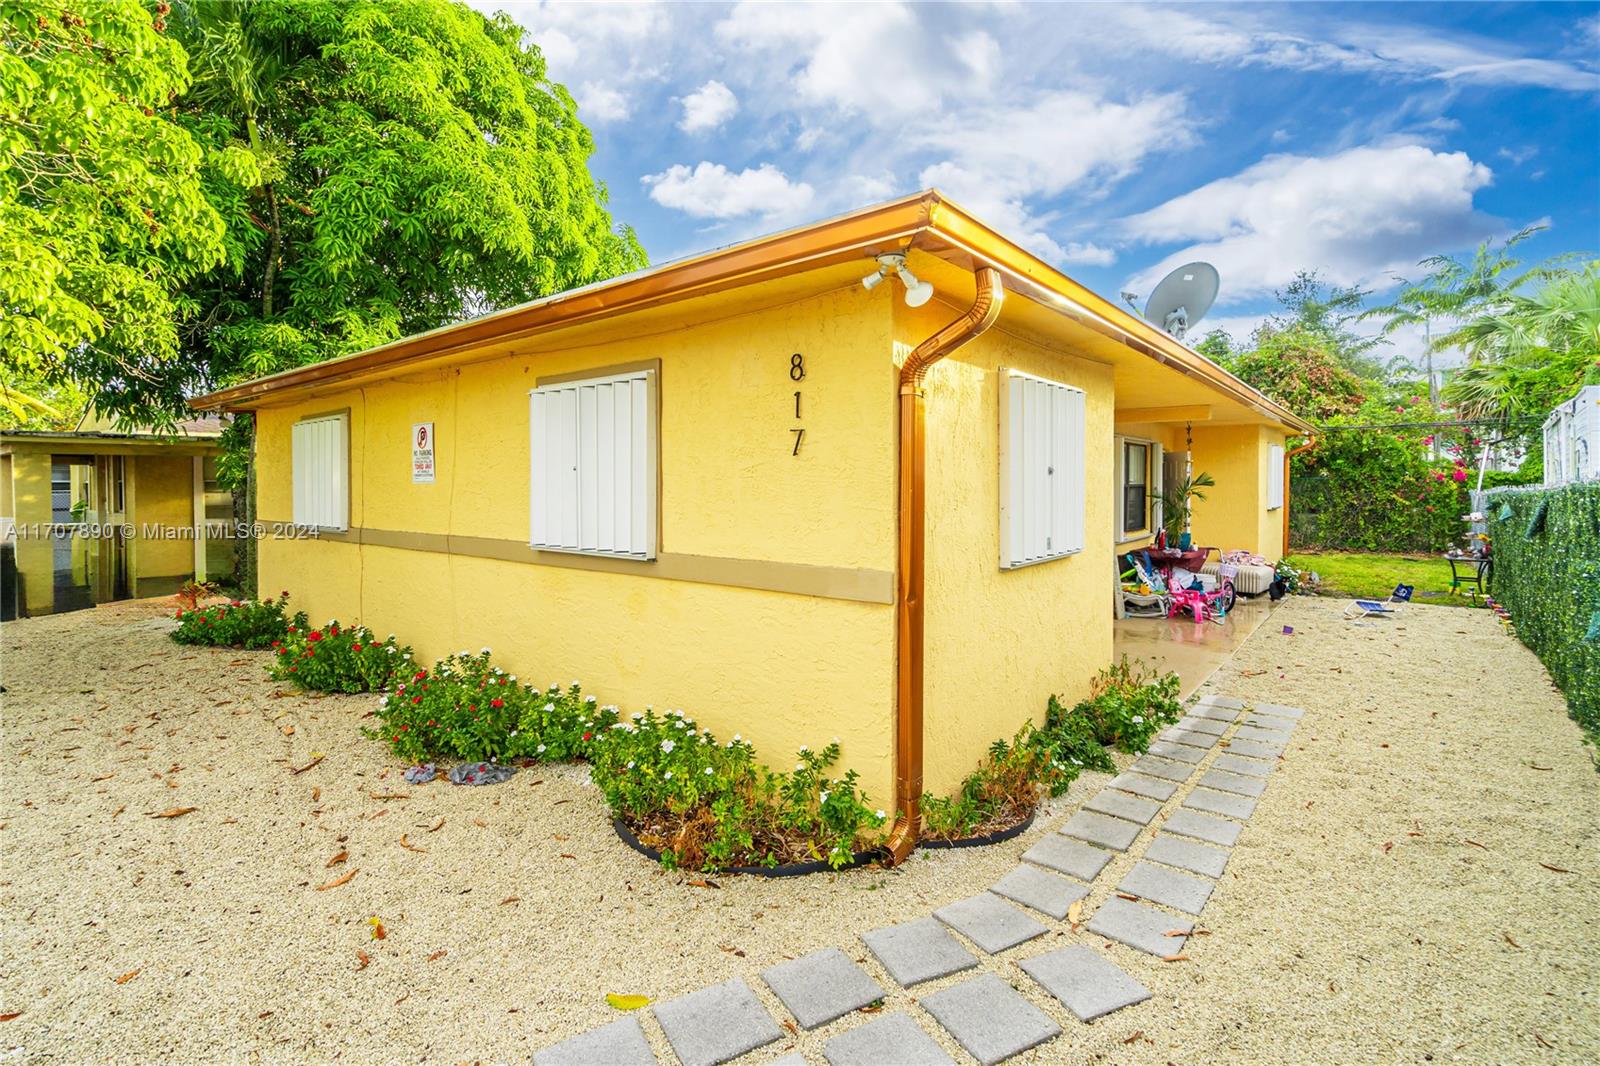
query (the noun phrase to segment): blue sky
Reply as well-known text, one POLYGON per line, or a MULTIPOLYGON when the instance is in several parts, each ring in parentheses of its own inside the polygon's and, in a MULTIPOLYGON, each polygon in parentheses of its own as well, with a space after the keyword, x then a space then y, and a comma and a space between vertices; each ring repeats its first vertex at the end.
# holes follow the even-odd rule
MULTIPOLYGON (((934 185, 1099 293, 1146 292, 1168 267, 1200 257, 1218 265, 1224 288, 1208 321, 1245 336, 1298 268, 1318 269, 1330 281, 1385 290, 1429 253, 1466 251, 1479 241, 1543 220, 1550 228, 1526 246, 1531 257, 1600 249, 1600 3, 1541 4, 797 4, 533 3, 472 0, 482 10, 508 10, 546 54, 552 77, 569 86, 599 145, 591 169, 609 187, 614 216, 633 225, 656 262, 934 185)), ((1413 351, 1417 338, 1400 336, 1397 351, 1413 351)))

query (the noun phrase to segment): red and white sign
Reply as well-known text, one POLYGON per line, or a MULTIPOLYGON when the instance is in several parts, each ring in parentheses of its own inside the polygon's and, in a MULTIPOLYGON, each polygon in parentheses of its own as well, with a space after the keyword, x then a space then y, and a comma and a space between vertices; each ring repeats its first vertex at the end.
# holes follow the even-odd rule
POLYGON ((434 424, 430 422, 414 423, 412 435, 412 479, 414 483, 433 483, 435 479, 435 445, 434 424))

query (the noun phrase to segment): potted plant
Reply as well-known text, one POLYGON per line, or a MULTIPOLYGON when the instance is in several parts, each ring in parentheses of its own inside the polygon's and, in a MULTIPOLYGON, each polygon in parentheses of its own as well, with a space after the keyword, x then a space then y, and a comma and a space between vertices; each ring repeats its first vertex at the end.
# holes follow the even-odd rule
POLYGON ((1162 522, 1168 545, 1177 545, 1190 524, 1192 500, 1207 498, 1203 490, 1215 486, 1215 481, 1207 472, 1195 472, 1181 480, 1166 486, 1161 493, 1162 513, 1162 522))

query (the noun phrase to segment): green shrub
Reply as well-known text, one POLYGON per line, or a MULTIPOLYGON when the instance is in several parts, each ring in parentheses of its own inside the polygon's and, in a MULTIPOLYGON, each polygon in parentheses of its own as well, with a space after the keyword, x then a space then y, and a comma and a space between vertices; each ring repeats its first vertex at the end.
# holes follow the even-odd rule
POLYGON ((353 693, 385 690, 390 687, 396 675, 410 670, 411 648, 399 646, 392 634, 380 643, 365 626, 343 627, 335 620, 322 628, 310 628, 304 624, 304 616, 300 615, 288 629, 284 640, 272 642, 276 657, 270 676, 315 691, 353 693))
POLYGON ((1591 739, 1600 742, 1600 588, 1600 484, 1586 482, 1549 490, 1502 490, 1490 494, 1485 509, 1494 562, 1491 596, 1509 612, 1518 638, 1538 655, 1567 699, 1570 713, 1591 739), (1543 509, 1542 526, 1532 520, 1543 509))
MULTIPOLYGON (((264 649, 284 640, 291 624, 285 613, 288 597, 287 591, 278 599, 233 601, 229 603, 200 608, 178 609, 175 616, 180 623, 170 637, 179 644, 235 647, 249 649, 264 649)), ((295 624, 305 626, 304 614, 295 616, 295 624)))
POLYGON ((1182 708, 1178 696, 1180 681, 1175 673, 1160 674, 1153 670, 1147 672, 1140 664, 1130 664, 1125 655, 1119 663, 1105 669, 1095 678, 1091 688, 1091 698, 1079 704, 1075 710, 1085 716, 1100 744, 1135 754, 1143 753, 1156 733, 1182 716, 1182 708))
POLYGON ((774 772, 756 762, 752 746, 737 735, 723 745, 679 711, 660 716, 650 710, 613 724, 590 748, 591 775, 614 816, 626 822, 642 842, 660 851, 664 866, 715 870, 737 865, 771 865, 810 858, 838 868, 850 862, 888 818, 885 811, 870 809, 853 770, 834 780, 825 774, 841 754, 837 740, 816 753, 803 747, 793 772, 774 772))
MULTIPOLYGON (((616 720, 614 707, 599 708, 594 697, 584 695, 577 681, 564 691, 555 685, 543 692, 522 684, 491 663, 489 648, 476 655, 464 651, 440 661, 430 670, 415 670, 381 700, 376 715, 382 725, 364 730, 367 736, 385 741, 397 756, 411 763, 434 757, 503 763, 519 758, 550 762, 585 756, 595 737, 616 720)), ((409 653, 397 653, 397 658, 409 665, 409 653)))

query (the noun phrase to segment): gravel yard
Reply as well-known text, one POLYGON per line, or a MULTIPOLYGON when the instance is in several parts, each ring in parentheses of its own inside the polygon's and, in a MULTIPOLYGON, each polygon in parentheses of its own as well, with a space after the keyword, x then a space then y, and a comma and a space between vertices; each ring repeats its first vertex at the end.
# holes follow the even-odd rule
MULTIPOLYGON (((758 976, 769 965, 837 945, 891 989, 858 933, 917 917, 990 886, 1108 778, 1089 773, 1016 840, 987 848, 921 853, 901 869, 783 880, 667 874, 618 842, 583 766, 527 769, 500 787, 407 786, 381 746, 357 732, 374 698, 297 696, 265 678, 266 654, 179 647, 166 639, 170 611, 132 605, 7 623, 2 634, 4 788, 0 806, 0 1013, 0 1052, 9 1061, 509 1061, 616 1018, 606 993, 641 993, 662 1000, 743 975, 776 1018, 787 1016, 758 976)), ((1293 599, 1208 682, 1205 690, 1306 708, 1306 715, 1237 847, 1182 962, 1165 963, 1055 922, 1048 936, 984 961, 1059 1023, 1066 1035, 1015 1062, 1600 1061, 1600 778, 1538 661, 1485 612, 1416 605, 1402 618, 1360 625, 1340 621, 1337 600, 1293 599), (1019 974, 1013 962, 1077 941, 1103 951, 1155 996, 1086 1027, 1019 974)), ((818 1064, 822 1041, 852 1024, 848 1018, 749 1055, 761 1064, 794 1047, 818 1064)), ((911 1010, 960 1062, 960 1052, 914 1003, 957 978, 890 992, 886 1008, 911 1010)), ((1104 902, 1121 871, 1108 867, 1085 912, 1104 902)), ((662 1061, 672 1061, 656 1022, 645 1028, 662 1061)))

